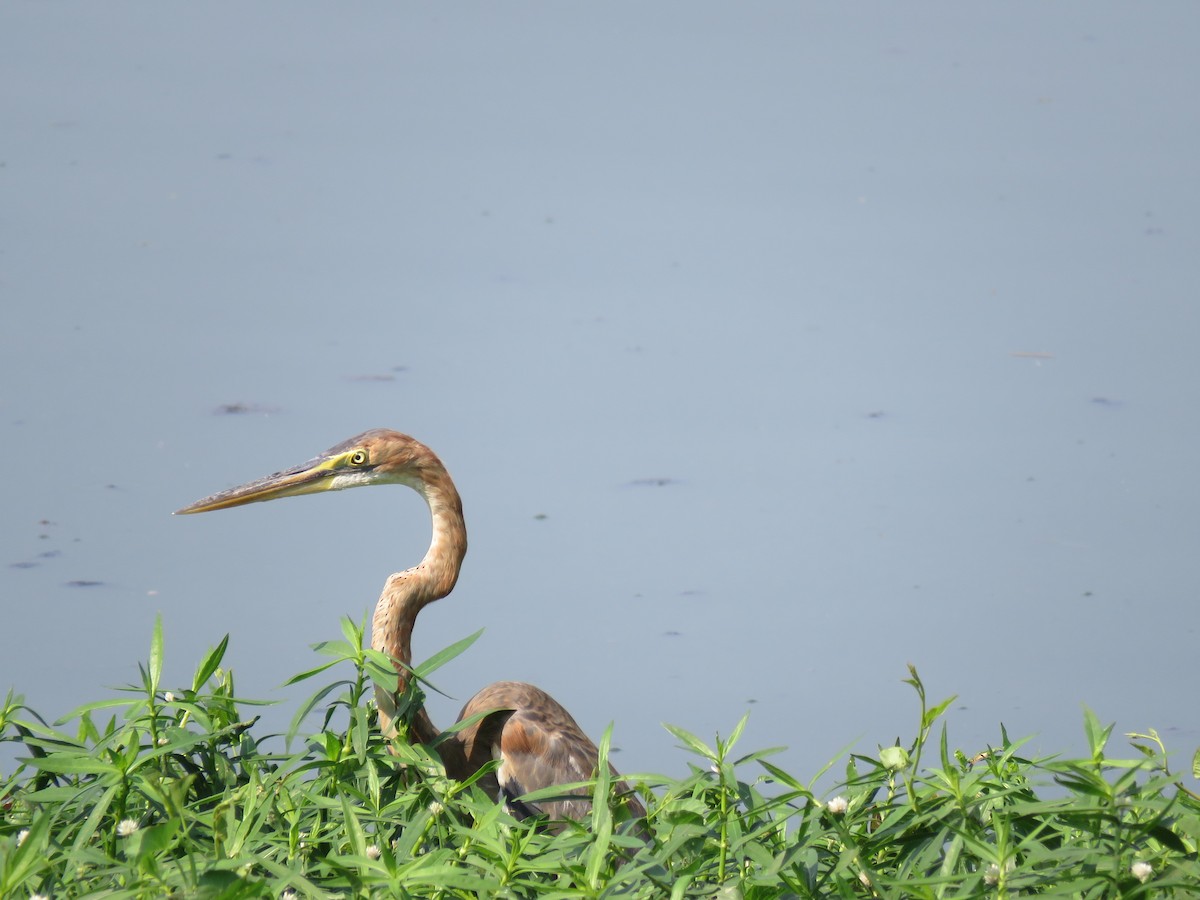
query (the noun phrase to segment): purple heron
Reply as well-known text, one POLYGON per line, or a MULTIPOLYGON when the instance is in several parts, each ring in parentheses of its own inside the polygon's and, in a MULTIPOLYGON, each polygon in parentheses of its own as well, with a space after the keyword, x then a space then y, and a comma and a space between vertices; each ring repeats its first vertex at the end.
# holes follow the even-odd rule
MULTIPOLYGON (((408 435, 378 428, 348 439, 308 462, 252 482, 211 495, 176 512, 191 514, 281 498, 379 484, 402 484, 422 495, 432 515, 432 543, 419 565, 389 576, 374 611, 371 644, 397 661, 395 690, 376 690, 381 730, 387 738, 395 737, 396 698, 406 690, 412 658, 411 639, 417 615, 424 606, 447 596, 456 584, 468 544, 460 496, 446 468, 432 450, 408 435)), ((494 773, 479 782, 517 817, 542 814, 552 820, 581 819, 590 813, 591 802, 582 788, 568 792, 577 798, 531 804, 518 800, 525 793, 593 778, 598 762, 598 750, 564 707, 541 689, 525 683, 500 681, 483 688, 462 708, 458 721, 483 713, 489 713, 435 746, 449 776, 461 781, 494 759, 500 762, 494 773)), ((440 734, 422 705, 413 716, 408 735, 413 742, 432 746, 440 734)), ((630 817, 643 818, 646 811, 627 785, 620 783, 615 786, 630 817)))

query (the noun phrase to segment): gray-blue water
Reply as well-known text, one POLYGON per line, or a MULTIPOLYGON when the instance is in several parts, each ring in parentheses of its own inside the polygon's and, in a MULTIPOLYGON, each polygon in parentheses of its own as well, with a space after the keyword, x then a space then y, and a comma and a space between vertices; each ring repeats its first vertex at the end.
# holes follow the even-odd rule
POLYGON ((285 701, 267 719, 282 729, 298 694, 276 686, 316 661, 308 645, 338 636, 340 616, 363 617, 388 574, 421 558, 430 526, 419 497, 403 489, 353 491, 173 520, 171 511, 210 492, 281 469, 368 427, 397 427, 432 445, 453 472, 464 498, 472 546, 456 592, 422 615, 415 647, 420 658, 483 626, 485 636, 437 679, 455 699, 430 701, 441 725, 475 689, 498 678, 532 680, 558 697, 595 737, 612 720, 623 770, 687 771, 663 720, 711 737, 751 711, 744 749, 788 745, 778 762, 804 777, 855 740, 865 751, 915 733, 916 702, 901 680, 914 662, 935 699, 957 693, 950 743, 975 753, 1006 727, 1042 753, 1082 750, 1081 703, 1124 730, 1158 728, 1181 753, 1200 743, 1195 713, 1200 427, 1198 7, 1193 4, 796 4, 6 4, 0 14, 0 440, 3 444, 0 692, 11 685, 52 718, 137 676, 157 613, 165 623, 168 681, 180 684, 225 632, 242 694, 285 701))

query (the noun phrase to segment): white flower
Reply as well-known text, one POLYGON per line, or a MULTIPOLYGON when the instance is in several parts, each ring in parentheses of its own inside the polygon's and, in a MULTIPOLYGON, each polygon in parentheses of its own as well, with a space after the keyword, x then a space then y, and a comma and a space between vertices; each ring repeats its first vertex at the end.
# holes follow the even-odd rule
POLYGON ((1140 860, 1133 863, 1131 867, 1131 873, 1139 882, 1144 883, 1153 875, 1153 868, 1151 864, 1140 860))
POLYGON ((171 691, 167 691, 164 696, 165 702, 169 704, 175 702, 175 694, 171 691))
POLYGON ((292 900, 298 896, 294 889, 288 888, 283 891, 280 895, 280 900, 292 900))
POLYGON ((16 846, 20 847, 24 842, 27 838, 29 834, 29 829, 26 828, 19 831, 16 837, 16 846))
POLYGON ((365 852, 367 857, 372 860, 378 860, 381 856, 381 849, 376 845, 371 845, 367 847, 365 852))
POLYGON ((158 746, 165 746, 170 742, 166 736, 162 736, 158 738, 157 743, 158 746))
MULTIPOLYGON (((997 863, 991 863, 988 867, 984 875, 984 880, 985 884, 992 886, 998 883, 1001 870, 997 863)), ((1008 859, 1004 866, 1004 872, 1009 873, 1014 872, 1016 865, 1016 859, 1008 859)))
POLYGON ((47 895, 37 894, 33 894, 30 896, 30 900, 51 900, 47 895))
POLYGON ((139 824, 136 820, 127 818, 119 822, 116 827, 117 834, 121 837, 127 837, 136 832, 139 828, 139 824))
POLYGON ((433 801, 429 807, 429 812, 435 817, 441 814, 443 810, 443 805, 437 801, 433 801))
POLYGON ((833 815, 843 815, 848 809, 848 802, 845 797, 839 795, 829 800, 826 805, 826 809, 833 815))

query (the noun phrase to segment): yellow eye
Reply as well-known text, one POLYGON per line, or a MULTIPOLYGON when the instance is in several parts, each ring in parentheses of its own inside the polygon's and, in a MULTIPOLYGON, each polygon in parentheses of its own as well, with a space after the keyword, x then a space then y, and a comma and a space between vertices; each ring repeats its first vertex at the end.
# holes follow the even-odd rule
POLYGON ((349 458, 349 464, 352 466, 362 466, 366 464, 368 460, 368 455, 365 450, 359 449, 352 453, 349 458))

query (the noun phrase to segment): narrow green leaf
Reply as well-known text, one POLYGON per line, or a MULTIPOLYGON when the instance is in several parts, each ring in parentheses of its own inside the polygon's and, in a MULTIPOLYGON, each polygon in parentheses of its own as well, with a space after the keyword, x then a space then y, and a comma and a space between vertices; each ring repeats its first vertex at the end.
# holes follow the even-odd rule
POLYGON ((170 845, 181 824, 179 820, 173 819, 157 825, 140 828, 126 839, 126 851, 128 856, 140 861, 156 856, 166 850, 170 845))
POLYGON ((219 667, 227 650, 230 634, 226 634, 215 648, 210 649, 198 667, 194 677, 192 691, 198 694, 219 667))
POLYGON ((337 662, 348 660, 356 662, 362 649, 344 641, 323 641, 313 645, 313 650, 322 655, 335 657, 337 662))
POLYGON ((776 746, 750 752, 734 760, 733 766, 740 766, 747 763, 757 761, 767 756, 776 755, 789 749, 785 746, 776 746))
POLYGON ((341 630, 347 644, 361 649, 363 645, 365 632, 366 622, 365 615, 361 625, 356 625, 354 621, 348 616, 344 616, 340 622, 341 630))
MULTIPOLYGON (((459 655, 474 643, 482 635, 484 628, 440 651, 421 663, 414 667, 405 667, 418 684, 449 699, 449 695, 428 680, 428 675, 459 655)), ((366 671, 376 686, 388 691, 395 690, 396 666, 404 666, 398 660, 392 660, 386 653, 368 648, 364 653, 366 671)))
POLYGON ((671 900, 682 900, 687 896, 687 892, 691 885, 694 876, 687 875, 676 880, 672 888, 671 896, 671 900))
POLYGON ((132 706, 146 702, 140 699, 133 700, 129 699, 108 699, 82 705, 74 709, 59 719, 54 724, 60 726, 70 721, 84 717, 89 712, 98 710, 132 706))
POLYGON ((611 722, 603 733, 598 748, 598 759, 593 798, 591 821, 593 841, 588 851, 588 859, 585 876, 588 886, 594 890, 598 889, 600 871, 607 859, 612 836, 613 822, 611 810, 609 805, 611 782, 611 771, 608 760, 608 756, 611 743, 612 727, 611 722))
POLYGON ((731 733, 729 738, 724 747, 726 752, 734 746, 740 738, 748 722, 750 713, 748 710, 739 721, 731 733))
POLYGON ((341 663, 343 660, 339 659, 326 663, 293 676, 286 681, 283 686, 289 686, 311 678, 341 663))
POLYGON ((458 656, 473 644, 484 633, 483 628, 436 653, 415 667, 414 674, 423 679, 446 663, 458 656))
POLYGON ((924 727, 929 728, 957 698, 957 695, 952 695, 927 711, 925 717, 924 727))
POLYGON ((681 728, 663 722, 663 727, 684 744, 685 748, 711 761, 717 761, 717 755, 715 751, 694 735, 681 728))
POLYGON ((161 613, 156 616, 153 632, 149 661, 150 691, 152 697, 156 696, 160 685, 163 662, 163 642, 162 619, 161 613))
POLYGON ((1085 731, 1094 761, 1103 758, 1104 750, 1114 726, 1111 724, 1106 727, 1101 725, 1098 719, 1091 709, 1084 706, 1085 731))
POLYGON ((121 783, 115 783, 103 792, 98 800, 90 804, 88 817, 75 835, 73 847, 76 852, 89 845, 109 810, 117 794, 125 789, 125 785, 121 783))
POLYGON ((0 857, 0 861, 4 864, 0 876, 0 897, 16 896, 17 889, 27 880, 47 865, 46 850, 49 839, 49 830, 53 816, 48 812, 34 819, 30 825, 24 840, 7 859, 0 857))
POLYGON ((364 831, 354 808, 347 797, 343 795, 341 801, 343 823, 346 828, 351 848, 353 854, 360 856, 366 856, 366 841, 364 831))
POLYGON ((105 774, 118 772, 118 768, 112 763, 105 760, 84 756, 51 755, 47 757, 28 760, 27 764, 42 771, 61 774, 105 774))
POLYGON ((292 719, 285 739, 290 742, 298 732, 301 723, 327 695, 336 690, 346 686, 349 682, 341 681, 327 685, 319 690, 306 701, 300 705, 292 719))
POLYGON ((779 767, 760 758, 758 762, 762 766, 771 774, 774 780, 786 786, 809 795, 809 788, 803 783, 787 772, 779 767))

